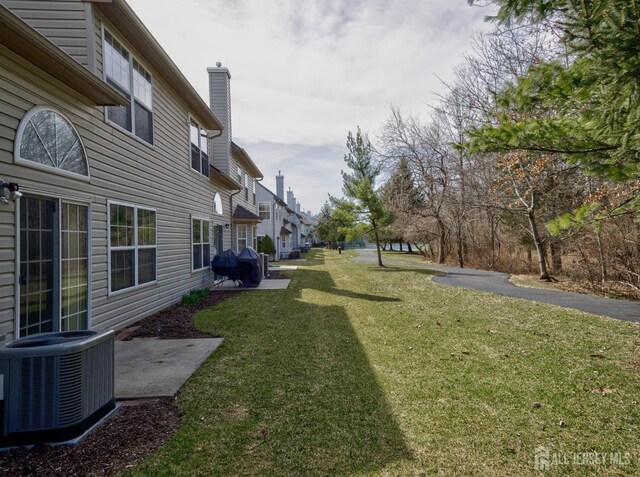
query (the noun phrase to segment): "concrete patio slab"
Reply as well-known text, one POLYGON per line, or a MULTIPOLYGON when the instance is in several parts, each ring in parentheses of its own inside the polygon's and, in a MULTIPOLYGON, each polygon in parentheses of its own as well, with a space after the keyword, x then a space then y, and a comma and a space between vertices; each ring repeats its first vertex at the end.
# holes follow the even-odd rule
POLYGON ((115 341, 115 395, 117 400, 129 399, 167 397, 175 395, 182 385, 198 368, 205 360, 222 342, 223 338, 157 340, 136 338, 130 341, 115 341))
POLYGON ((243 291, 250 291, 273 290, 280 290, 287 289, 290 283, 291 279, 268 279, 266 280, 262 280, 258 287, 236 287, 232 281, 228 280, 222 284, 218 286, 209 288, 213 292, 222 290, 226 291, 230 290, 243 291))

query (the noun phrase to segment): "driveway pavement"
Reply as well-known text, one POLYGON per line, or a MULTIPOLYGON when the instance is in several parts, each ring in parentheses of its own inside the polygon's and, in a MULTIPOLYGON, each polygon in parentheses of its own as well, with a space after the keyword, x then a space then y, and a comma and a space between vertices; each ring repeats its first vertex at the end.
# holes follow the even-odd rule
MULTIPOLYGON (((519 287, 509 282, 509 275, 504 273, 431 264, 417 264, 384 259, 384 263, 395 266, 430 269, 444 272, 444 274, 433 278, 434 282, 452 286, 477 290, 533 301, 546 303, 579 310, 589 313, 632 322, 640 323, 640 303, 631 301, 605 298, 582 294, 554 290, 519 287)), ((366 263, 377 263, 375 250, 358 250, 354 261, 366 263)))

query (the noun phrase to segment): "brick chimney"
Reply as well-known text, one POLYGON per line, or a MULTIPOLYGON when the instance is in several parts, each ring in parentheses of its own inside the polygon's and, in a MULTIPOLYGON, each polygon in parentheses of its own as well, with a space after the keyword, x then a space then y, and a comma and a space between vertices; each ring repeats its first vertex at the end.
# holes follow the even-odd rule
POLYGON ((221 62, 217 62, 215 67, 208 67, 207 70, 209 77, 209 92, 210 108, 223 125, 224 129, 221 136, 214 138, 211 142, 212 151, 211 158, 211 163, 217 168, 228 175, 232 175, 231 166, 231 145, 232 139, 231 114, 230 81, 231 77, 228 68, 222 66, 221 62))

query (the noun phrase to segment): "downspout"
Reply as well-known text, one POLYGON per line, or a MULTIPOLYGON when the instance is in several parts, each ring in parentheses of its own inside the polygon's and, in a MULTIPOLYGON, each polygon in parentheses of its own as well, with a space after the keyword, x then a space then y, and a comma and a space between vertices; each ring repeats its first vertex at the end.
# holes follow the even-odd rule
MULTIPOLYGON (((217 134, 211 134, 209 130, 207 136, 207 140, 211 140, 221 136, 223 132, 222 128, 221 130, 217 131, 217 134)), ((223 232, 222 241, 222 248, 224 248, 224 234, 223 232)), ((189 128, 191 123, 189 120, 188 122, 188 126, 189 128)), ((209 152, 210 152, 209 149, 207 152, 210 156, 209 152)), ((210 169, 209 171, 209 175, 210 173, 210 169)), ((223 250, 219 251, 222 252, 222 251, 223 250)))
MULTIPOLYGON (((242 189, 238 189, 238 190, 230 195, 230 209, 231 229, 231 234, 233 238, 233 197, 238 194, 242 191, 242 189)), ((236 243, 237 241, 237 236, 236 238, 236 243)))
MULTIPOLYGON (((259 216, 257 193, 257 189, 255 186, 254 188, 256 191, 255 193, 254 191, 255 201, 257 203, 253 204, 257 206, 256 213, 257 211, 259 216)), ((257 249, 257 222, 255 226, 256 227, 255 231, 255 235, 256 247, 257 249)), ((261 179, 255 179, 253 180, 257 183, 262 181, 263 179, 264 181, 264 177, 259 178, 261 179)))
POLYGON ((276 250, 274 260, 279 260, 279 243, 280 239, 276 235, 276 219, 277 203, 277 199, 274 198, 274 202, 272 208, 272 216, 271 214, 273 228, 272 229, 273 238, 276 250))

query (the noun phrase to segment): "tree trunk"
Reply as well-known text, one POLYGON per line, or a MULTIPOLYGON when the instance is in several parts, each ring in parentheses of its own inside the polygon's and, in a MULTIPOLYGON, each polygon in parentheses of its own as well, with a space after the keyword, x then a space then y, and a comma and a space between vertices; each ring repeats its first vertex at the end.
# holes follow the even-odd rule
POLYGON ((463 244, 462 235, 462 227, 460 223, 458 223, 456 228, 457 228, 456 232, 457 248, 458 263, 460 268, 464 268, 463 244))
POLYGON ((438 218, 437 222, 438 226, 439 238, 438 264, 444 264, 446 256, 445 250, 446 242, 446 233, 443 221, 438 218))
POLYGON ((409 242, 406 242, 407 247, 408 251, 407 253, 411 254, 413 253, 411 245, 409 242))
POLYGON ((383 263, 382 262, 382 257, 381 253, 379 236, 377 227, 375 221, 371 224, 373 225, 373 229, 376 242, 376 246, 378 262, 378 266, 380 267, 384 267, 383 263))
POLYGON ((399 242, 399 251, 402 252, 403 250, 403 243, 401 242, 399 242))
POLYGON ((488 214, 490 233, 491 255, 491 269, 494 269, 496 264, 496 235, 494 225, 494 219, 493 214, 488 214))
POLYGON ((550 250, 552 268, 554 273, 558 273, 562 271, 562 267, 561 248, 557 241, 551 239, 549 248, 550 250))
POLYGON ((540 237, 534 213, 534 211, 530 209, 527 213, 530 225, 534 243, 537 251, 540 274, 539 279, 542 280, 551 280, 547 269, 544 245, 540 237))

